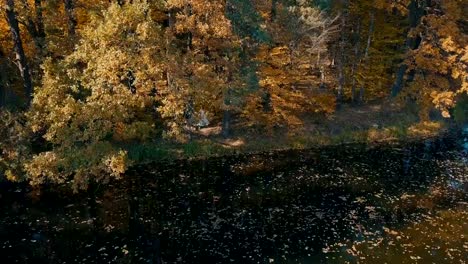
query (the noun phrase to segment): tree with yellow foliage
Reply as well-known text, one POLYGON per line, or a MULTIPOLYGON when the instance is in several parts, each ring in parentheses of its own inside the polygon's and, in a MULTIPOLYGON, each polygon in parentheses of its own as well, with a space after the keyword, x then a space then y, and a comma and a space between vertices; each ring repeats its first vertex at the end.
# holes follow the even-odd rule
POLYGON ((420 105, 422 120, 428 119, 428 111, 436 106, 446 118, 454 111, 458 121, 465 111, 451 108, 460 100, 466 100, 468 71, 467 28, 465 19, 466 1, 374 0, 264 0, 260 1, 242 0, 91 1, 77 0, 46 1, 42 0, 2 1, 0 23, 0 136, 0 172, 11 179, 21 179, 22 172, 34 184, 48 182, 65 183, 71 180, 75 188, 86 187, 89 183, 122 177, 128 166, 137 161, 133 154, 134 149, 163 139, 184 141, 192 135, 193 128, 213 124, 221 124, 223 137, 230 137, 232 124, 237 120, 239 126, 255 125, 273 131, 276 126, 289 130, 301 126, 310 115, 334 113, 338 105, 352 102, 362 104, 395 96, 410 97, 420 105), (33 100, 27 111, 7 112, 4 107, 12 104, 15 94, 33 100), (44 141, 33 147, 38 138, 44 141), (327 10, 318 9, 318 4, 327 10))
POLYGON ((167 81, 163 100, 167 102, 160 107, 163 117, 172 119, 172 128, 180 128, 183 124, 192 125, 191 118, 195 113, 205 110, 212 116, 224 111, 223 120, 223 130, 226 136, 229 135, 230 115, 235 107, 236 93, 242 86, 238 79, 239 48, 240 43, 238 37, 233 33, 231 24, 226 16, 227 2, 223 1, 192 0, 188 1, 168 0, 167 5, 169 12, 174 16, 169 29, 171 43, 168 49, 168 54, 175 64, 168 60, 167 81))
POLYGON ((468 93, 468 36, 466 26, 466 10, 468 10, 468 3, 460 0, 452 1, 429 1, 426 10, 427 13, 423 16, 419 24, 409 33, 413 36, 417 36, 421 39, 421 43, 417 49, 408 51, 407 58, 408 71, 414 72, 414 79, 410 83, 408 89, 405 94, 415 99, 418 103, 420 107, 420 115, 422 120, 427 120, 429 111, 434 106, 439 109, 444 117, 450 117, 450 110, 455 104, 460 95, 468 93))
POLYGON ((150 140, 155 136, 155 123, 157 115, 155 109, 157 85, 162 78, 162 31, 150 17, 148 4, 136 2, 121 6, 113 4, 103 13, 102 17, 92 17, 89 25, 80 32, 82 37, 74 52, 63 60, 55 61, 49 59, 43 66, 45 72, 42 87, 36 91, 31 109, 28 115, 31 128, 36 133, 41 133, 51 148, 34 156, 25 166, 31 182, 37 184, 49 181, 63 183, 71 178, 74 187, 85 187, 92 181, 108 181, 111 177, 119 179, 131 162, 127 157, 127 146, 150 140))
POLYGON ((327 49, 326 45, 332 29, 331 25, 332 21, 325 16, 320 10, 311 6, 305 1, 301 1, 296 5, 291 5, 277 1, 271 1, 270 5, 258 5, 259 11, 264 17, 269 26, 263 25, 271 38, 270 43, 261 44, 256 55, 256 60, 259 66, 258 73, 261 88, 259 92, 250 96, 245 110, 250 118, 254 118, 255 122, 259 121, 270 126, 298 126, 302 124, 301 114, 322 112, 329 113, 333 112, 335 107, 335 100, 333 94, 319 89, 321 78, 316 74, 325 63, 327 49))

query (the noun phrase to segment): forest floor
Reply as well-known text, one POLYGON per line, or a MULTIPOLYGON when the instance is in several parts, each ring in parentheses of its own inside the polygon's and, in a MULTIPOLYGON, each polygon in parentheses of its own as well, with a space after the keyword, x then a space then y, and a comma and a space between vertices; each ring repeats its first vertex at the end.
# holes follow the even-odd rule
POLYGON ((233 125, 231 138, 226 139, 221 136, 221 125, 206 127, 192 132, 191 140, 183 144, 164 142, 157 147, 164 158, 203 158, 217 156, 250 153, 290 149, 305 149, 319 146, 334 145, 350 143, 373 143, 420 139, 437 136, 448 128, 446 121, 436 118, 437 121, 425 122, 420 122, 416 111, 407 107, 402 107, 397 104, 389 102, 379 102, 362 106, 356 106, 344 105, 333 114, 325 118, 315 116, 303 117, 304 125, 297 129, 286 128, 276 128, 272 130, 262 129, 254 125, 248 125, 238 119, 233 125))

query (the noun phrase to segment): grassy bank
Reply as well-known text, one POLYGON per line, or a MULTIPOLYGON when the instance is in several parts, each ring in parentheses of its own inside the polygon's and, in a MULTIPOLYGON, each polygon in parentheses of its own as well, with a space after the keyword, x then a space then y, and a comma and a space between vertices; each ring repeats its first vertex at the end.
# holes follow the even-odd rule
POLYGON ((156 160, 165 160, 203 158, 228 155, 245 154, 292 149, 305 149, 323 146, 353 143, 380 144, 401 141, 409 141, 439 136, 450 127, 450 122, 443 120, 420 122, 417 115, 406 109, 384 108, 385 106, 378 105, 374 106, 342 108, 333 115, 319 121, 313 118, 305 118, 302 126, 294 129, 277 127, 269 131, 256 125, 247 125, 241 122, 235 124, 230 138, 226 139, 221 136, 221 130, 219 126, 208 127, 192 132, 191 139, 184 143, 178 143, 164 139, 158 143, 135 147, 129 151, 130 157, 143 163, 156 160))

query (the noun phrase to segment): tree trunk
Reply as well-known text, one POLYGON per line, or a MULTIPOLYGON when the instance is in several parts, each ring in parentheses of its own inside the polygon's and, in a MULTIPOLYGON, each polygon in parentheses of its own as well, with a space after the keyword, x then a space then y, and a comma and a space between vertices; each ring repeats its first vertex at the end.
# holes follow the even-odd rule
MULTIPOLYGON (((43 15, 42 0, 34 0, 34 11, 35 17, 27 16, 25 21, 18 22, 24 25, 31 36, 35 46, 39 55, 39 59, 43 58, 45 54, 46 42, 45 37, 46 37, 44 24, 43 19, 43 15)), ((31 8, 27 2, 23 0, 24 4, 25 4, 26 8, 31 8)))
POLYGON ((357 103, 356 78, 356 74, 358 66, 361 60, 360 54, 360 42, 361 44, 360 37, 360 27, 361 22, 358 18, 357 30, 356 28, 355 37, 354 57, 354 61, 352 66, 351 75, 353 79, 352 82, 352 99, 353 103, 357 103))
POLYGON ((272 2, 270 14, 270 21, 272 22, 276 19, 277 13, 277 1, 279 0, 272 0, 272 2))
MULTIPOLYGON (((193 38, 192 31, 189 31, 187 35, 186 46, 187 44, 187 51, 190 51, 192 48, 192 40, 193 38)), ((188 17, 192 16, 192 6, 187 2, 184 9, 185 15, 188 17)))
POLYGON ((42 0, 36 0, 34 1, 35 5, 36 25, 38 36, 41 40, 42 43, 41 43, 44 48, 45 45, 45 36, 46 38, 44 22, 43 17, 43 13, 42 0))
MULTIPOLYGON (((224 102, 226 109, 224 110, 222 122, 222 136, 225 138, 229 138, 231 133, 231 108, 230 110, 231 104, 231 95, 232 91, 229 87, 228 90, 225 96, 224 101, 224 102)), ((228 78, 228 82, 230 82, 231 78, 228 78)), ((230 85, 230 83, 227 84, 230 85)))
POLYGON ((325 89, 325 68, 323 64, 322 63, 322 59, 320 51, 317 56, 317 65, 316 65, 319 71, 320 75, 319 91, 325 89))
POLYGON ((225 111, 224 109, 222 124, 222 135, 224 138, 228 138, 230 137, 231 123, 231 111, 227 109, 225 111))
POLYGON ((404 79, 404 75, 405 75, 407 69, 407 65, 404 63, 402 63, 399 67, 396 73, 396 76, 394 84, 393 84, 391 93, 392 97, 396 97, 400 92, 402 89, 404 79))
POLYGON ((364 58, 366 61, 369 56, 370 49, 372 38, 374 32, 375 22, 375 14, 373 9, 370 14, 370 19, 368 36, 367 43, 364 55, 364 58))
MULTIPOLYGON (((5 106, 6 106, 6 87, 4 79, 3 81, 2 71, 0 74, 0 109, 5 106)), ((1 70, 2 70, 1 66, 0 69, 1 70)))
POLYGON ((6 102, 7 100, 6 96, 7 90, 7 86, 6 88, 7 83, 6 76, 5 77, 6 70, 4 65, 4 61, 5 55, 1 49, 0 50, 0 108, 6 106, 6 102))
MULTIPOLYGON (((170 56, 171 48, 171 43, 173 40, 174 29, 175 21, 175 14, 173 10, 169 10, 168 15, 168 27, 170 31, 170 34, 167 34, 165 38, 166 43, 166 56, 168 57, 170 56)), ((172 87, 172 83, 171 79, 170 70, 166 68, 166 83, 168 88, 172 87)))
POLYGON ((5 0, 6 8, 6 14, 8 25, 9 25, 14 45, 14 51, 16 58, 16 64, 20 72, 20 76, 22 77, 24 91, 26 98, 27 105, 29 105, 32 97, 33 87, 30 71, 24 51, 19 28, 18 22, 14 8, 14 0, 5 0))
POLYGON ((265 89, 264 93, 262 97, 262 105, 263 111, 264 113, 268 113, 272 111, 271 98, 271 93, 267 90, 265 89))
MULTIPOLYGON (((373 35, 375 26, 375 10, 373 10, 370 12, 370 16, 369 29, 366 47, 364 54, 364 64, 367 65, 368 65, 369 54, 373 35)), ((359 93, 358 102, 359 104, 363 102, 364 92, 365 89, 363 85, 361 85, 359 93)))
POLYGON ((326 72, 325 73, 325 68, 322 64, 320 67, 319 65, 320 77, 320 82, 319 87, 320 91, 324 91, 326 88, 325 80, 325 76, 326 72))
POLYGON ((75 5, 74 0, 64 0, 64 6, 67 17, 68 33, 69 36, 73 36, 76 34, 76 30, 77 22, 75 14, 75 9, 74 11, 75 5))
MULTIPOLYGON (((424 14, 424 6, 420 4, 418 0, 412 0, 408 7, 409 11, 410 31, 418 26, 422 17, 424 14)), ((401 91, 403 87, 405 74, 407 70, 408 66, 403 62, 399 67, 396 73, 396 78, 391 90, 391 96, 394 97, 398 95, 401 91)), ((405 44, 405 48, 406 52, 413 50, 418 48, 421 40, 419 36, 414 37, 408 35, 405 44)), ((412 75, 415 73, 410 73, 410 79, 412 79, 412 75)))
POLYGON ((345 79, 345 46, 347 41, 346 36, 346 29, 345 31, 347 19, 349 4, 347 0, 343 2, 343 13, 341 16, 341 28, 340 47, 340 51, 338 65, 338 80, 337 99, 337 107, 339 108, 343 100, 344 93, 345 79))
POLYGON ((3 107, 8 106, 8 104, 12 102, 13 96, 13 92, 11 87, 10 84, 11 83, 9 75, 11 73, 11 69, 9 65, 8 58, 7 58, 5 53, 0 49, 0 108, 3 107))

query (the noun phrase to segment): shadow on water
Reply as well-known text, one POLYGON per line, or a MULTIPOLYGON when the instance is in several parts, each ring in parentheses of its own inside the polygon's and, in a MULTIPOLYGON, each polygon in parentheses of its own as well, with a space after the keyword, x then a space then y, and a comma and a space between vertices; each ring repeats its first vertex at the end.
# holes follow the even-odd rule
POLYGON ((467 174, 466 157, 449 138, 401 145, 373 147, 362 145, 350 145, 303 151, 290 151, 192 161, 185 161, 134 168, 128 175, 126 180, 105 186, 94 186, 88 193, 73 195, 66 191, 46 191, 36 199, 15 186, 2 193, 0 227, 0 254, 7 263, 354 263, 418 263, 462 263, 468 257, 465 252, 467 248, 467 174))

